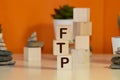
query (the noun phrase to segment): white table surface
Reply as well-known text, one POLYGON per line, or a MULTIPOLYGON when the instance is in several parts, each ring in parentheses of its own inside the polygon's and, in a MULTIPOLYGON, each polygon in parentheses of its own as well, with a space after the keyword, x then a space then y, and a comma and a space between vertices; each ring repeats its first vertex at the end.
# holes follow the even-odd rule
POLYGON ((92 55, 91 60, 90 66, 87 66, 82 68, 76 71, 74 70, 69 71, 71 70, 58 71, 56 68, 56 56, 50 55, 49 54, 43 55, 42 53, 42 65, 41 69, 40 67, 31 67, 25 66, 26 62, 23 59, 23 55, 13 55, 13 57, 16 62, 15 66, 0 66, 0 80, 120 80, 120 70, 110 69, 109 68, 110 64, 111 64, 110 60, 112 56, 113 55, 92 55))

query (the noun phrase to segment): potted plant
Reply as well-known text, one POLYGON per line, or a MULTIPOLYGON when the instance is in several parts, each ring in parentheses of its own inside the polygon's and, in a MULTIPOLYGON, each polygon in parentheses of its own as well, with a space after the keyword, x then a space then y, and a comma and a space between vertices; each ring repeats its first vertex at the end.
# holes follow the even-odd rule
POLYGON ((64 6, 60 6, 59 8, 55 8, 55 10, 54 8, 55 14, 52 14, 52 17, 55 19, 73 19, 73 7, 68 5, 62 5, 64 6))
POLYGON ((57 37, 56 34, 56 27, 59 25, 71 25, 71 29, 73 30, 73 7, 68 5, 65 5, 61 6, 59 8, 55 8, 54 11, 55 13, 51 15, 53 19, 54 29, 55 35, 55 39, 57 37))

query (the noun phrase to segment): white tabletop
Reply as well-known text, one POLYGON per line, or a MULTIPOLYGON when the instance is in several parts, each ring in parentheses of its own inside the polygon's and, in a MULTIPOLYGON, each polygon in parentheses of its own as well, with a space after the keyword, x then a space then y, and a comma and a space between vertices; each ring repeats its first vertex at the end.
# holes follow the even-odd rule
POLYGON ((0 80, 120 80, 120 70, 109 69, 110 64, 111 64, 110 60, 112 56, 113 55, 92 55, 91 59, 91 63, 90 66, 87 66, 83 67, 80 69, 76 71, 77 70, 66 70, 58 71, 56 68, 56 56, 45 54, 47 55, 42 55, 42 65, 41 69, 40 67, 31 67, 25 66, 25 62, 26 63, 23 59, 23 55, 13 55, 14 59, 16 62, 15 66, 0 66, 0 80))

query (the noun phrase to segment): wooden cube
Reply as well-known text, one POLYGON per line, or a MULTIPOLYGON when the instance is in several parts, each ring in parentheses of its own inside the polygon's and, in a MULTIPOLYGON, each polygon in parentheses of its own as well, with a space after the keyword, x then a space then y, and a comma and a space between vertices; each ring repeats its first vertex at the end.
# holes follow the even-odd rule
POLYGON ((86 65, 89 65, 90 61, 90 50, 88 49, 72 49, 71 51, 72 55, 73 67, 73 69, 77 69, 81 68, 86 65))
POLYGON ((59 55, 57 57, 57 70, 71 70, 72 68, 72 56, 70 55, 63 56, 59 55))
POLYGON ((73 30, 74 37, 77 36, 88 36, 92 35, 92 22, 74 22, 73 25, 74 25, 73 30))
POLYGON ((73 29, 72 25, 58 25, 57 27, 56 36, 57 34, 56 39, 58 40, 62 40, 60 39, 64 40, 67 40, 71 42, 73 42, 73 29))
POLYGON ((33 64, 33 66, 38 64, 34 64, 37 63, 39 64, 37 65, 41 64, 41 48, 39 47, 33 47, 35 48, 31 47, 24 47, 24 60, 28 62, 28 64, 32 66, 33 64))
POLYGON ((90 8, 74 8, 73 11, 73 20, 76 22, 89 22, 90 20, 90 8))
POLYGON ((117 54, 115 53, 120 52, 120 37, 118 36, 114 37, 112 37, 112 46, 113 54, 117 54))
POLYGON ((78 63, 85 64, 90 62, 89 58, 90 60, 90 50, 86 49, 73 49, 71 50, 73 63, 75 63, 80 62, 78 63), (75 61, 76 62, 74 62, 74 61, 75 61))
POLYGON ((90 49, 90 47, 89 36, 76 36, 75 39, 75 49, 90 49))
POLYGON ((61 40, 54 40, 53 43, 53 54, 56 55, 68 55, 69 53, 69 41, 61 40))
POLYGON ((73 19, 66 19, 68 20, 63 19, 59 20, 56 19, 53 21, 54 25, 53 24, 54 27, 55 39, 57 38, 57 34, 56 36, 57 31, 57 27, 60 25, 70 25, 70 28, 71 26, 73 30, 73 19))
POLYGON ((0 50, 7 50, 6 46, 0 46, 0 50))

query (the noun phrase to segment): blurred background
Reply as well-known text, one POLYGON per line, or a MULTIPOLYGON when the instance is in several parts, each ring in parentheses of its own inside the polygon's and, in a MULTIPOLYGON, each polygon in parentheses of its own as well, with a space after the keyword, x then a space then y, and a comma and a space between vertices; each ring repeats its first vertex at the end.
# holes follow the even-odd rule
POLYGON ((27 41, 31 34, 35 31, 37 32, 37 37, 39 41, 43 41, 45 44, 42 50, 43 53, 52 53, 52 43, 55 38, 54 36, 53 23, 53 19, 50 15, 54 13, 54 8, 56 8, 60 6, 61 5, 67 4, 76 7, 89 7, 90 9, 90 14, 91 20, 93 24, 92 29, 91 43, 92 49, 93 54, 99 54, 101 53, 108 54, 112 53, 112 46, 111 37, 120 35, 120 31, 118 25, 118 14, 120 14, 120 5, 119 7, 120 0, 0 0, 0 23, 2 26, 2 30, 4 41, 6 44, 7 49, 15 53, 23 53, 23 49, 26 44, 27 41))

